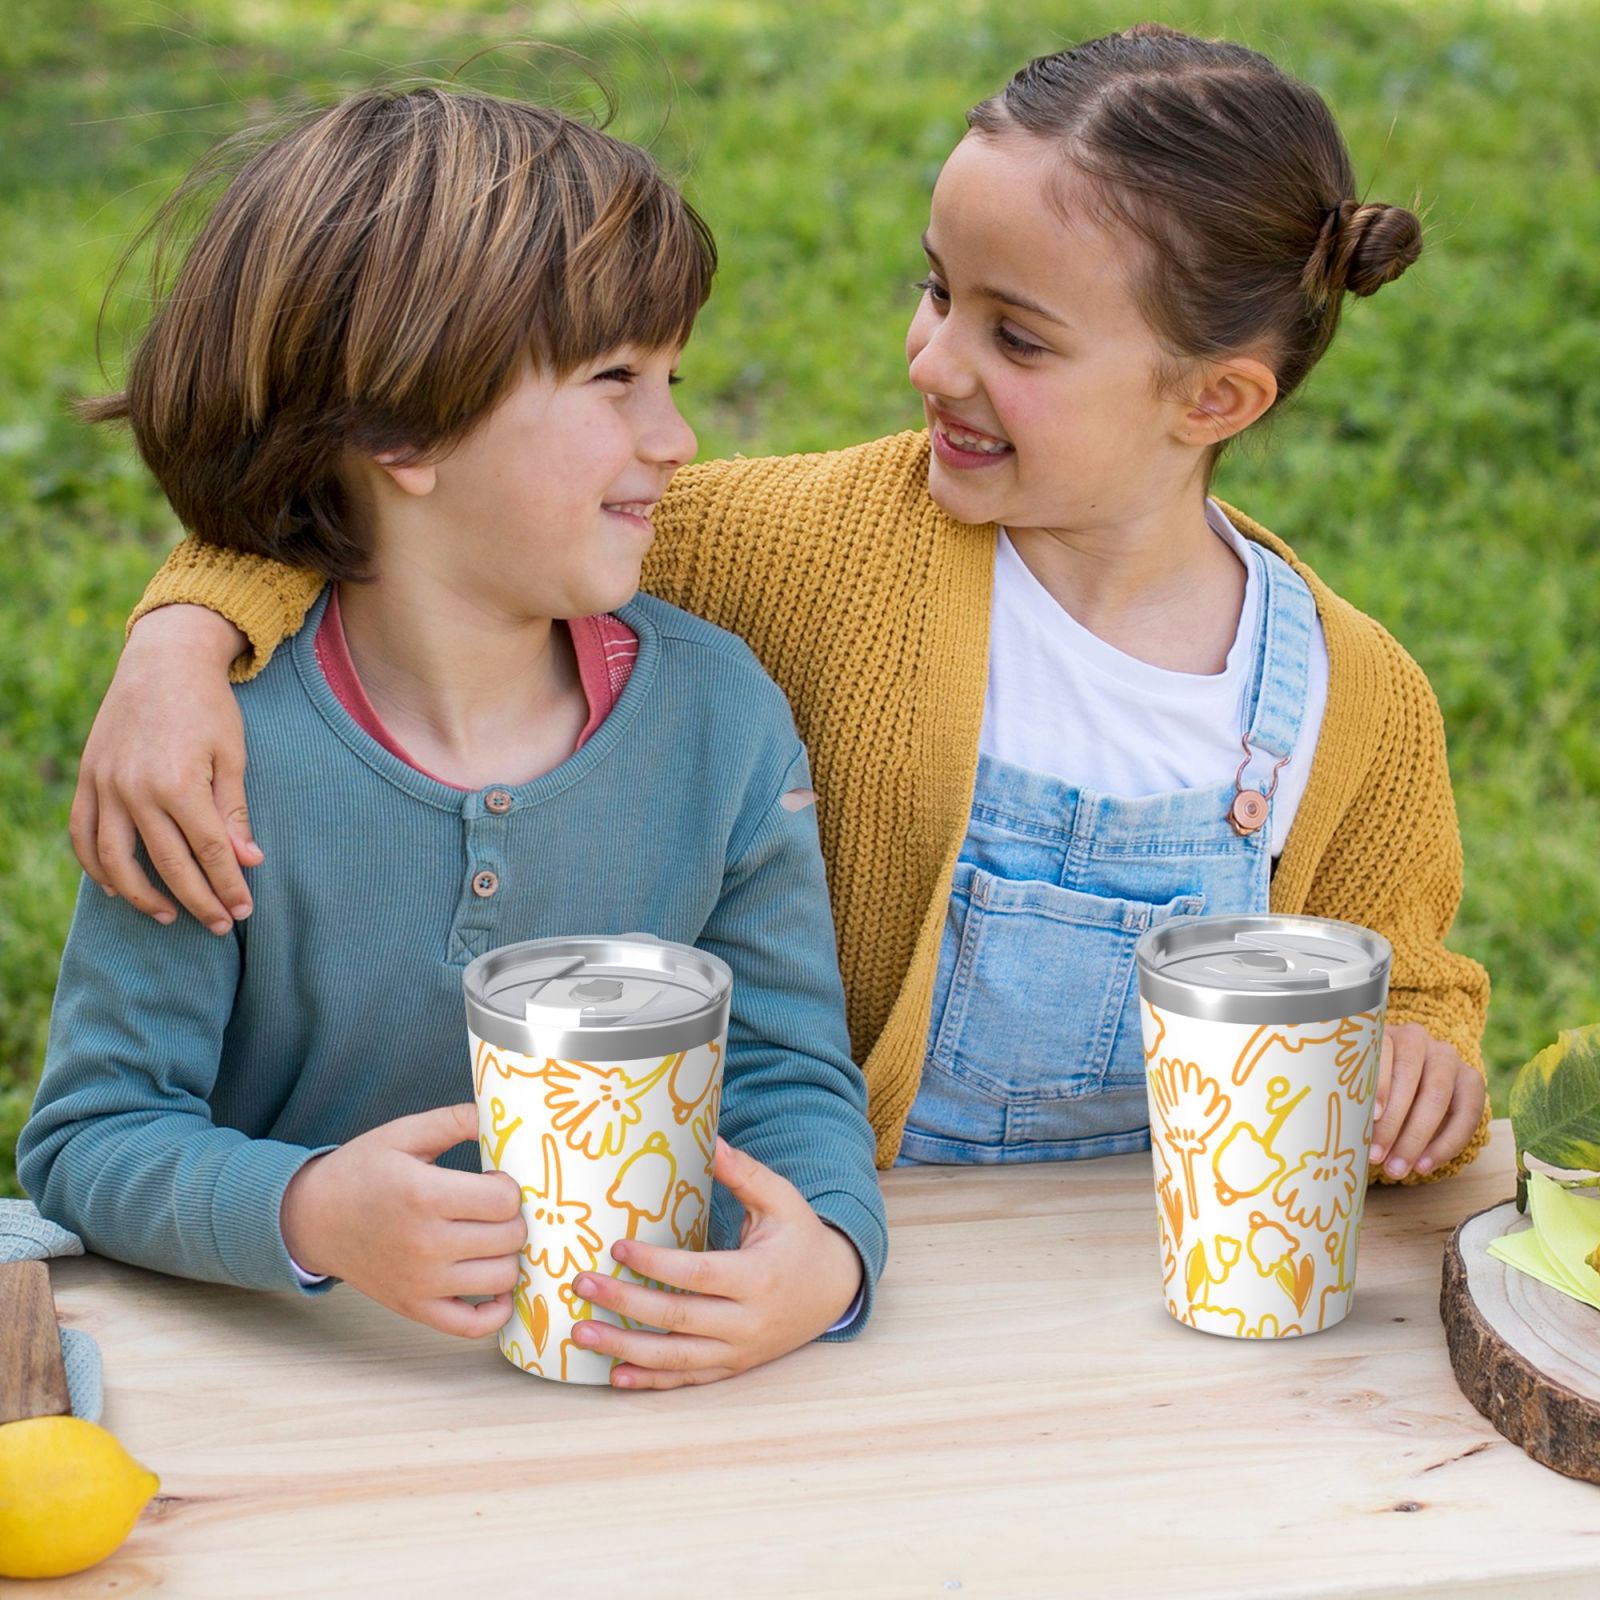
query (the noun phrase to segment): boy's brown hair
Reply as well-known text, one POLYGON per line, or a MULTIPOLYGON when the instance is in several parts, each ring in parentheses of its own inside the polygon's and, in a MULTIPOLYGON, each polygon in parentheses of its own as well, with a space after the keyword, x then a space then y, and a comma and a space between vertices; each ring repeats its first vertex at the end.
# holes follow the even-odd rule
MULTIPOLYGON (((256 154, 233 180, 202 226, 134 354, 125 391, 81 406, 89 420, 129 420, 139 449, 184 525, 207 542, 315 569, 331 580, 363 575, 367 540, 338 471, 345 449, 424 456, 449 445, 495 405, 528 362, 558 378, 625 344, 654 350, 683 342, 708 294, 717 259, 710 230, 642 150, 550 109, 478 93, 427 87, 364 92, 307 118, 256 154)), ((192 187, 184 186, 151 225, 168 229, 192 187)))

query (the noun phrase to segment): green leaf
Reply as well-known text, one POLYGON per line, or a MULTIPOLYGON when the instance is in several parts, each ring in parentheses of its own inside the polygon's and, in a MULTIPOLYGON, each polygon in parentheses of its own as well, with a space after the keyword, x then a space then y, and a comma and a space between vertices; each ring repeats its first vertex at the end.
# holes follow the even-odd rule
POLYGON ((1600 1170, 1600 1023, 1562 1032, 1558 1040, 1526 1063, 1513 1081, 1510 1096, 1510 1112, 1517 1149, 1561 1170, 1600 1170))

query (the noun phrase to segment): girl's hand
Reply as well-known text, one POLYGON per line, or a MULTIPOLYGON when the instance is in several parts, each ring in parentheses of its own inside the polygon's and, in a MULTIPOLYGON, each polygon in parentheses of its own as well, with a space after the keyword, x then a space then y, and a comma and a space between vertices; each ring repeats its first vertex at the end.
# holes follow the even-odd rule
POLYGON ((855 1248, 844 1235, 820 1220, 800 1192, 783 1177, 718 1139, 712 1174, 746 1207, 739 1250, 701 1253, 653 1246, 634 1240, 617 1241, 611 1255, 638 1275, 686 1292, 676 1294, 592 1272, 578 1275, 573 1288, 580 1298, 668 1332, 630 1331, 593 1318, 579 1323, 572 1336, 578 1345, 622 1359, 610 1374, 613 1387, 666 1388, 711 1383, 775 1359, 823 1334, 847 1309, 861 1285, 862 1266, 855 1248))
POLYGON ((477 1107, 467 1103, 397 1118, 305 1163, 290 1181, 279 1210, 283 1239, 291 1257, 306 1273, 334 1275, 390 1309, 442 1332, 466 1338, 485 1338, 509 1320, 526 1231, 518 1185, 504 1172, 475 1173, 437 1167, 436 1158, 459 1143, 478 1138, 477 1107), (476 1305, 459 1296, 492 1296, 476 1305))
POLYGON ((1381 1049, 1374 1136, 1369 1158, 1373 1170, 1382 1164, 1384 1177, 1400 1179, 1412 1171, 1425 1175, 1463 1150, 1479 1125, 1486 1093, 1484 1076, 1463 1060, 1452 1045, 1433 1038, 1420 1024, 1404 1023, 1385 1028, 1381 1049))
POLYGON ((164 924, 176 920, 174 904, 151 884, 133 856, 136 833, 168 888, 201 923, 220 936, 251 911, 252 899, 239 866, 257 866, 264 857, 251 835, 243 782, 246 760, 242 721, 227 680, 229 664, 248 641, 229 621, 203 607, 179 604, 152 611, 135 624, 85 747, 69 821, 75 855, 90 878, 164 924))

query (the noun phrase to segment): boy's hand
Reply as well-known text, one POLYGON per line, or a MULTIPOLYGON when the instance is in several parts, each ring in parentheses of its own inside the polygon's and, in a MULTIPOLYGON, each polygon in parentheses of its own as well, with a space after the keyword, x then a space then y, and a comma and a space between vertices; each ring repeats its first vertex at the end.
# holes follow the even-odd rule
POLYGON ((286 1188, 281 1210, 282 1233, 291 1257, 308 1273, 335 1275, 392 1310, 449 1334, 476 1339, 494 1332, 509 1319, 518 1272, 518 1254, 527 1237, 518 1185, 505 1172, 471 1173, 435 1167, 435 1157, 478 1134, 477 1108, 464 1104, 396 1119, 306 1163, 286 1188), (495 1296, 476 1306, 455 1298, 464 1295, 495 1296))
POLYGON ((855 1248, 844 1235, 820 1220, 800 1192, 783 1177, 718 1139, 712 1174, 746 1207, 739 1250, 701 1253, 653 1246, 634 1240, 617 1241, 611 1255, 639 1275, 687 1292, 675 1294, 592 1272, 579 1275, 573 1287, 581 1298, 669 1332, 630 1331, 593 1318, 577 1324, 573 1337, 577 1344, 622 1359, 610 1377, 614 1387, 664 1388, 711 1383, 780 1357, 826 1331, 848 1307, 861 1285, 862 1266, 855 1248))
POLYGON ((1463 1150, 1479 1126, 1486 1093, 1485 1077, 1464 1060, 1452 1045, 1434 1038, 1418 1023, 1402 1023, 1385 1028, 1382 1040, 1374 1135, 1369 1157, 1373 1170, 1382 1164, 1384 1176, 1399 1180, 1412 1170, 1423 1176, 1463 1150))
POLYGON ((161 922, 175 921, 176 907, 149 882, 133 855, 137 835, 170 890, 203 925, 223 935, 253 904, 239 865, 257 866, 263 857, 251 834, 244 793, 245 749, 242 721, 227 680, 229 664, 248 641, 229 621, 201 606, 160 607, 136 623, 92 728, 82 759, 69 824, 75 855, 91 879, 161 922))

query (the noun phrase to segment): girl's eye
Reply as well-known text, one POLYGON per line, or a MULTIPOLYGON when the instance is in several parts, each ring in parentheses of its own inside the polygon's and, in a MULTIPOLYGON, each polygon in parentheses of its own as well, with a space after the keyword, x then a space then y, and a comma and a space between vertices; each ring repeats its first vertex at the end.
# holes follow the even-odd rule
POLYGON ((595 381, 613 381, 627 384, 633 382, 637 376, 636 371, 630 367, 624 366, 619 366, 602 371, 595 376, 595 381))
POLYGON ((996 336, 1000 344, 1012 354, 1025 357, 1041 355, 1043 347, 1021 338, 1002 325, 998 325, 996 331, 996 336))
POLYGON ((929 278, 915 281, 912 285, 932 300, 935 305, 944 306, 948 304, 949 298, 948 290, 936 280, 929 278))

